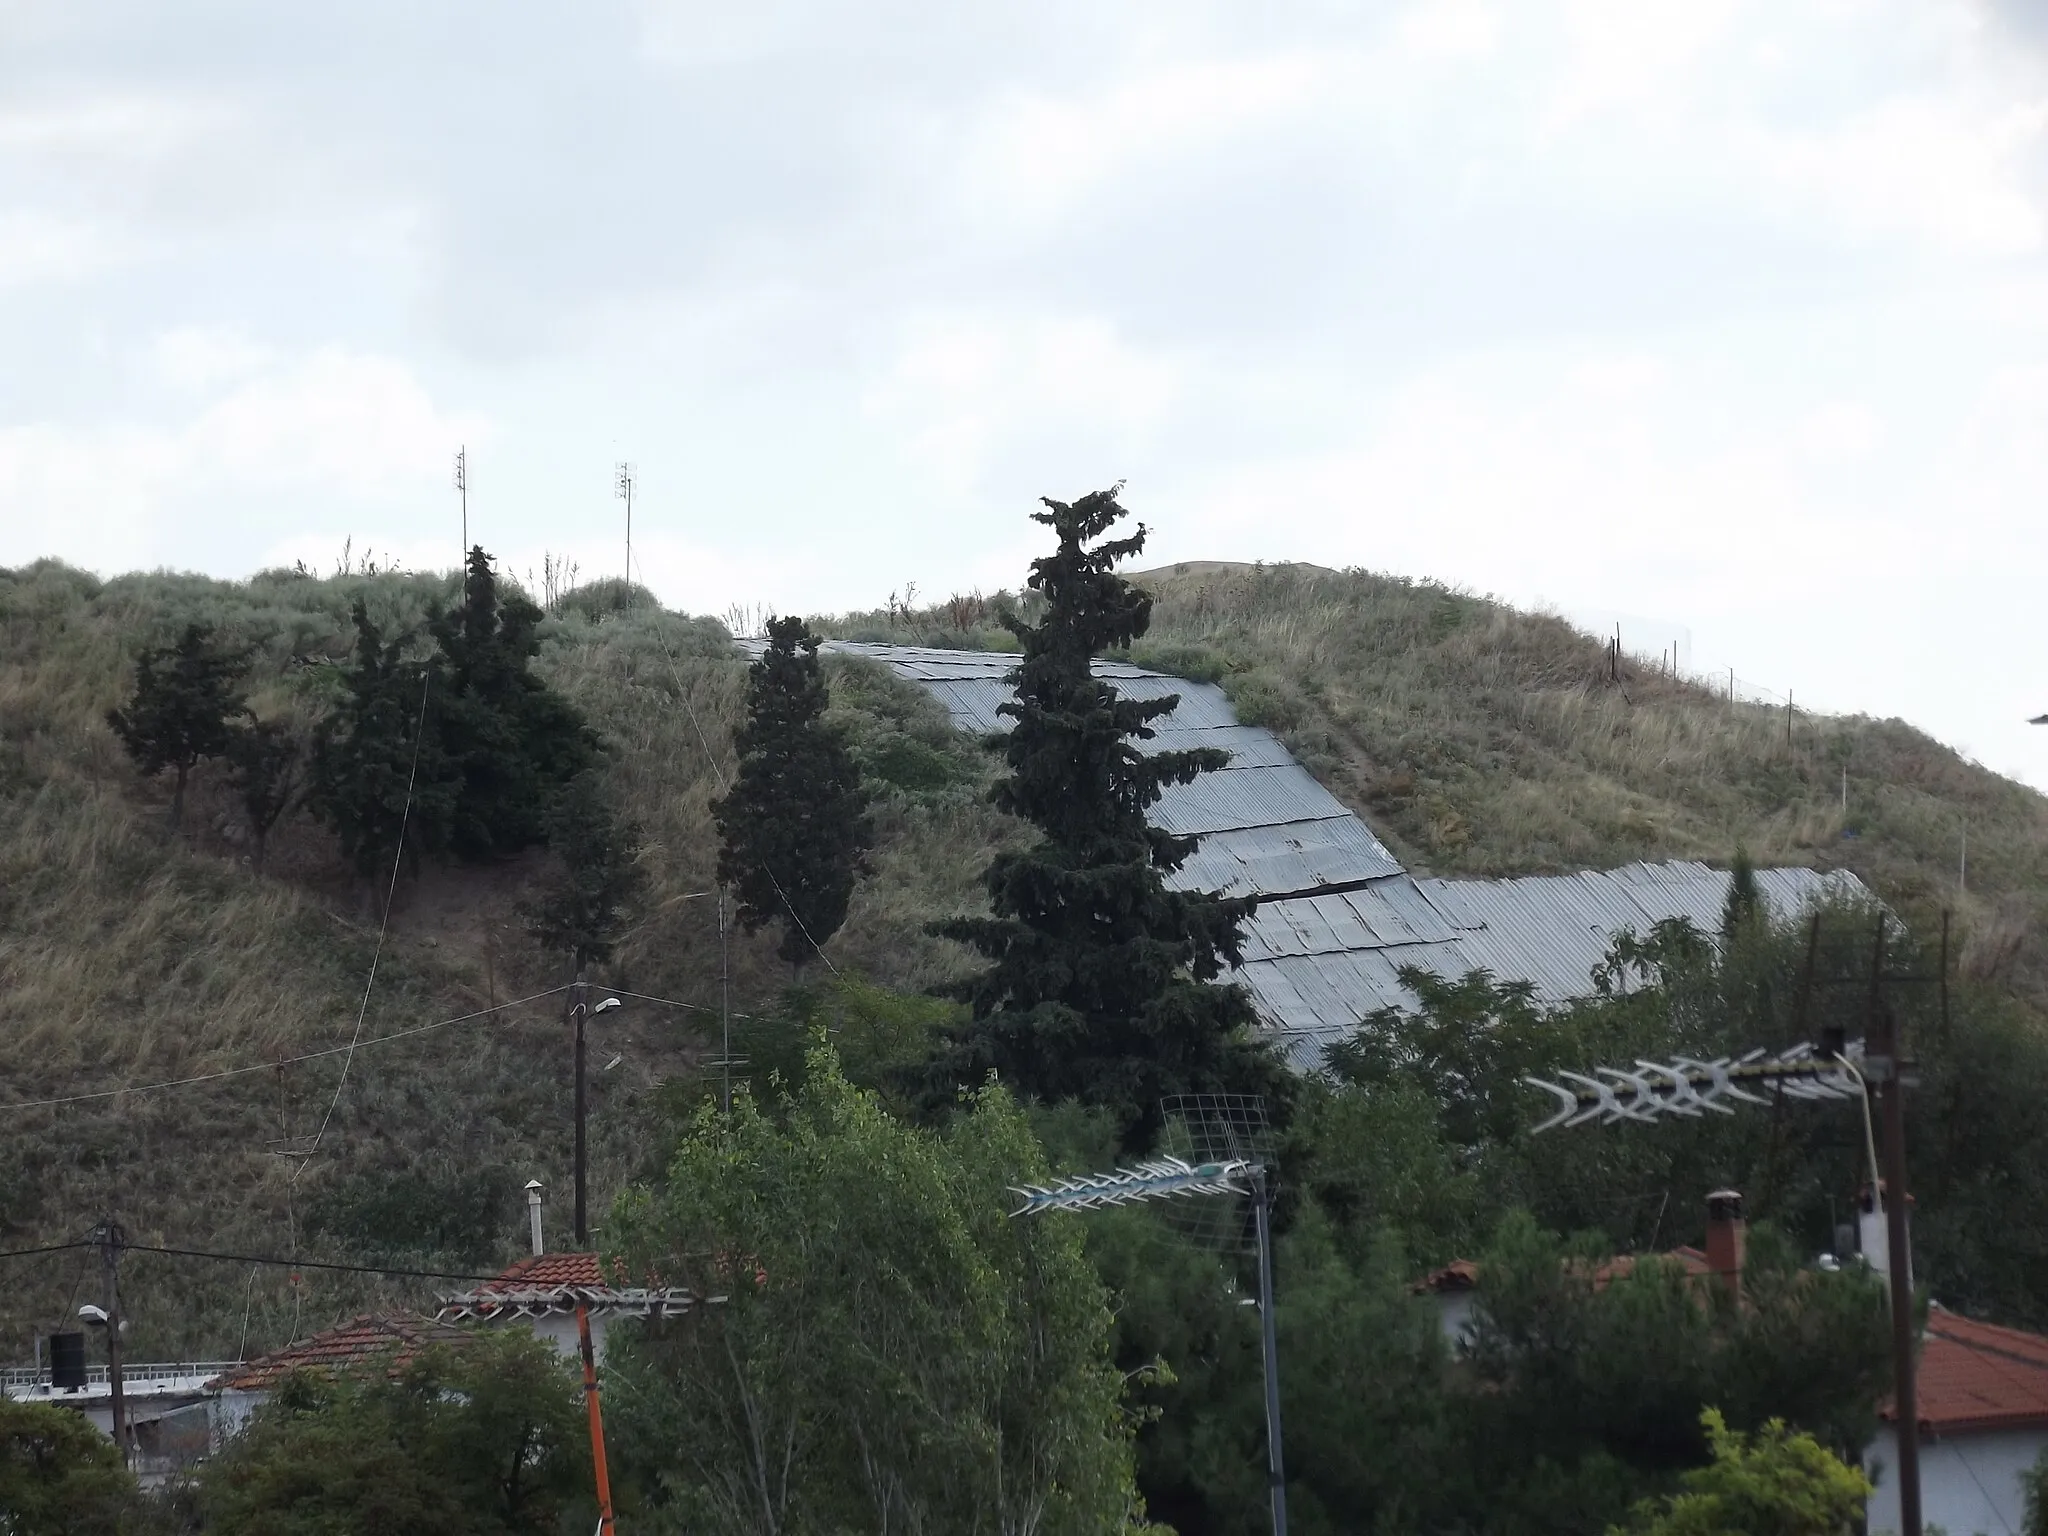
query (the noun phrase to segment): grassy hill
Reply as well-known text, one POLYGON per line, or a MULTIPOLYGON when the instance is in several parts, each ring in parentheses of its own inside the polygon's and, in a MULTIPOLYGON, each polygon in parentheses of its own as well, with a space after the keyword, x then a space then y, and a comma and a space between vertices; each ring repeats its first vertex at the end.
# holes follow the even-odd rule
MULTIPOLYGON (((256 647, 251 700, 261 714, 305 718, 308 668, 344 655, 348 604, 360 594, 386 623, 411 624, 452 587, 442 576, 271 572, 241 584, 155 573, 104 582, 50 563, 0 574, 0 1250, 73 1238, 110 1210, 139 1242, 250 1254, 412 1252, 426 1269, 509 1259, 523 1241, 518 1188, 529 1176, 548 1182, 552 1232, 567 1237, 569 1060, 558 995, 425 1029, 558 986, 564 978, 523 939, 515 907, 541 856, 401 880, 380 953, 377 893, 351 883, 326 834, 303 819, 280 831, 259 877, 218 780, 200 770, 184 837, 167 832, 167 787, 139 782, 102 718, 122 698, 133 653, 195 618, 221 624, 256 647), (180 1088, 75 1099, 117 1086, 206 1077, 180 1088)), ((1268 724, 1415 869, 1439 874, 1533 872, 1678 856, 1725 860, 1740 841, 1761 861, 1851 867, 1918 926, 1953 904, 1964 966, 2041 1004, 2048 998, 2048 800, 1964 761, 1901 722, 1798 716, 1788 744, 1783 715, 1633 669, 1611 681, 1601 648, 1563 625, 1436 586, 1312 568, 1198 565, 1150 573, 1156 623, 1134 660, 1225 686, 1246 718, 1268 724), (1972 890, 1954 893, 1954 843, 1968 818, 1972 890)), ((635 1003, 594 1047, 593 1120, 594 1208, 661 1151, 649 1132, 667 1098, 690 1092, 715 1044, 718 965, 708 807, 725 774, 745 673, 720 625, 659 611, 644 594, 601 588, 566 595, 545 627, 540 671, 585 710, 610 743, 609 768, 644 833, 654 900, 605 980, 686 1007, 635 1003)), ((877 870, 829 953, 838 969, 914 989, 958 968, 964 958, 920 931, 926 917, 973 907, 986 854, 1015 831, 982 802, 991 767, 921 692, 866 664, 836 665, 835 707, 883 790, 877 870)), ((379 1282, 139 1254, 124 1267, 138 1358, 259 1348, 372 1302, 426 1302, 437 1281, 379 1282)), ((31 1328, 53 1326, 97 1283, 84 1254, 0 1260, 0 1351, 26 1358, 31 1328)), ((836 634, 1003 647, 998 605, 966 596, 910 612, 900 605, 828 621, 836 634)), ((789 978, 766 935, 731 945, 735 1009, 772 1009, 789 978)))

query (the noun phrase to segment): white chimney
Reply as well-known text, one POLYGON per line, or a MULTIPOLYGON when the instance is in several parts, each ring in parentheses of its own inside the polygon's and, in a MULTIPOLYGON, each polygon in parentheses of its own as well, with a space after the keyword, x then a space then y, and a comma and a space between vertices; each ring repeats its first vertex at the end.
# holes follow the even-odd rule
MULTIPOLYGON (((1887 1218, 1881 1198, 1874 1198, 1872 1188, 1866 1184, 1858 1193, 1858 1245, 1864 1261, 1875 1272, 1889 1281, 1890 1257, 1887 1218)), ((1908 1235, 1908 1261, 1907 1284, 1911 1286, 1910 1241, 1911 1198, 1909 1194, 1907 1201, 1908 1235)))
POLYGON ((544 1187, 539 1180, 531 1180, 525 1185, 528 1207, 531 1251, 535 1257, 544 1254, 542 1220, 542 1201, 541 1192, 544 1187))

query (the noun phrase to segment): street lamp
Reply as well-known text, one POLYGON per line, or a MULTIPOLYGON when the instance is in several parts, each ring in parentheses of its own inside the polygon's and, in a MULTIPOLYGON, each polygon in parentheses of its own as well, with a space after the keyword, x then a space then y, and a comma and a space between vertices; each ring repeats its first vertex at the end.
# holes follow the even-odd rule
POLYGON ((622 1006, 620 997, 610 995, 597 1003, 594 1009, 587 1006, 587 985, 579 974, 572 986, 569 1013, 574 1032, 573 1051, 574 1092, 574 1197, 573 1214, 574 1239, 580 1251, 588 1246, 587 1211, 587 1117, 585 1015, 600 1014, 622 1006))

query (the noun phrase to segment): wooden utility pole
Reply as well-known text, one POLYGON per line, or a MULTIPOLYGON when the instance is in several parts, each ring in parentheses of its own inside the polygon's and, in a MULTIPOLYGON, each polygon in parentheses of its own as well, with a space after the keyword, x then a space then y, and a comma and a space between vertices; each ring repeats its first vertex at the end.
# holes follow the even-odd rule
POLYGON ((586 1172, 587 1164, 587 1143, 586 1056, 587 986, 580 967, 570 990, 569 1010, 573 1027, 574 1127, 573 1227, 578 1252, 588 1249, 586 1172))
POLYGON ((110 1395, 110 1429, 124 1468, 129 1468, 131 1460, 125 1410, 120 1334, 121 1321, 118 1285, 119 1253, 125 1234, 112 1218, 102 1222, 96 1237, 101 1249, 103 1272, 103 1309, 106 1315, 110 1395))
POLYGON ((1866 1020, 1866 1073, 1878 1089, 1883 1127, 1884 1189, 1872 1193, 1882 1200, 1886 1220, 1888 1284, 1893 1336, 1895 1421, 1901 1536, 1922 1536, 1922 1523, 1912 1279, 1907 1221, 1908 1195, 1904 1141, 1903 1058, 1900 1022, 1881 992, 1885 940, 1884 917, 1880 914, 1874 946, 1866 1020))

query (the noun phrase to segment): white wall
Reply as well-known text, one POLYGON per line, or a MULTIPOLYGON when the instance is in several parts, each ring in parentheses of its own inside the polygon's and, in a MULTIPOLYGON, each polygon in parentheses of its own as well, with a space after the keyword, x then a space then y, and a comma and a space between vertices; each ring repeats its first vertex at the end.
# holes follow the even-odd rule
MULTIPOLYGON (((1923 1524, 1942 1527, 1951 1536, 2001 1536, 2020 1531, 2025 1508, 2018 1475, 2032 1466, 2048 1445, 2048 1429, 1969 1434, 1939 1439, 1923 1439, 1920 1448, 1923 1524)), ((1868 1504, 1867 1521, 1871 1536, 1900 1530, 1896 1476, 1897 1455, 1894 1431, 1886 1425, 1865 1453, 1865 1469, 1877 1486, 1868 1504)))

